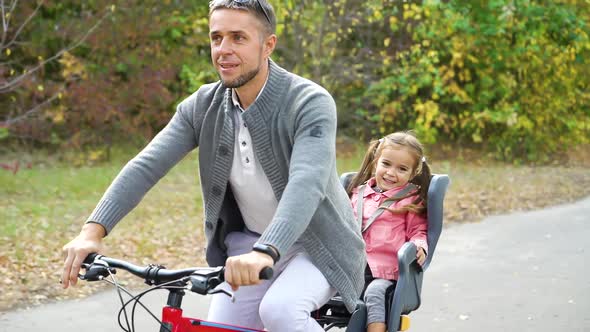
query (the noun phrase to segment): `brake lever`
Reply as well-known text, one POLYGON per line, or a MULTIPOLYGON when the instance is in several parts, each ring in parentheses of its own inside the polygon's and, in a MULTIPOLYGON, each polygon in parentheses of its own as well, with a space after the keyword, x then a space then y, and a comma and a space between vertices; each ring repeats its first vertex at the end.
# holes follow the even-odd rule
POLYGON ((217 289, 213 289, 207 292, 208 295, 212 295, 220 293, 224 294, 230 297, 230 300, 233 304, 235 301, 235 297, 233 293, 226 290, 222 288, 215 288, 217 289))
POLYGON ((84 263, 83 262, 82 267, 87 271, 83 275, 81 274, 78 275, 79 279, 87 281, 98 281, 103 279, 111 274, 116 274, 116 269, 109 267, 107 263, 103 261, 97 260, 90 264, 84 263))
POLYGON ((216 268, 206 270, 196 271, 190 276, 190 281, 192 285, 190 291, 203 295, 207 295, 210 291, 218 286, 223 280, 223 268, 216 268))
POLYGON ((223 281, 223 269, 218 270, 213 270, 208 273, 202 274, 194 274, 190 276, 190 280, 191 284, 190 291, 203 295, 211 295, 220 293, 229 296, 232 303, 236 300, 233 293, 222 288, 217 288, 223 281))

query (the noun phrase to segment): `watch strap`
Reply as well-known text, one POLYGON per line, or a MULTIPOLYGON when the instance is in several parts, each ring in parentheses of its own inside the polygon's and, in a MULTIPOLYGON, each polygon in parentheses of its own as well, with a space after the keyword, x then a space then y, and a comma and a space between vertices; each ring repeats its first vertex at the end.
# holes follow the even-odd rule
POLYGON ((272 247, 268 245, 259 243, 255 243, 252 249, 254 251, 260 252, 268 255, 272 258, 274 263, 276 264, 279 260, 280 259, 280 255, 277 250, 276 250, 272 247))

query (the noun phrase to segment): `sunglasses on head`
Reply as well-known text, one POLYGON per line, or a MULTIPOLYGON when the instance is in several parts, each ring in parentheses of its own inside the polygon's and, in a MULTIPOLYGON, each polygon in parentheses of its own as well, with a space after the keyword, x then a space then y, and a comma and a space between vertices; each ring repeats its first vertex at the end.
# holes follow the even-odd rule
MULTIPOLYGON (((262 11, 268 22, 272 25, 270 18, 266 10, 262 5, 259 0, 256 0, 256 2, 262 11)), ((243 5, 250 3, 250 2, 254 0, 233 0, 233 2, 243 5)))

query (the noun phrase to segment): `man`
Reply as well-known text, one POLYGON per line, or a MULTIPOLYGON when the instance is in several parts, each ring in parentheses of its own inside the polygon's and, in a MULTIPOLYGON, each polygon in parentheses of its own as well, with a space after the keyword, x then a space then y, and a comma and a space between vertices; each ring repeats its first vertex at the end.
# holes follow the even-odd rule
POLYGON ((328 92, 312 82, 285 71, 269 59, 276 45, 274 10, 265 0, 215 0, 210 3, 209 20, 212 61, 221 81, 205 85, 181 103, 169 124, 132 160, 127 164, 111 185, 76 238, 64 246, 65 259, 62 285, 75 284, 81 263, 88 253, 99 251, 102 238, 140 201, 142 197, 161 177, 190 151, 199 147, 199 165, 205 215, 205 231, 207 242, 206 260, 211 266, 226 265, 226 283, 219 286, 235 290, 236 303, 232 303, 227 296, 220 294, 213 297, 208 320, 272 331, 324 331, 309 315, 338 291, 351 312, 362 288, 365 263, 364 248, 359 226, 355 223, 348 198, 339 182, 335 162, 336 111, 334 102, 328 92), (275 274, 272 280, 260 282, 257 275, 264 266, 273 266, 275 274))

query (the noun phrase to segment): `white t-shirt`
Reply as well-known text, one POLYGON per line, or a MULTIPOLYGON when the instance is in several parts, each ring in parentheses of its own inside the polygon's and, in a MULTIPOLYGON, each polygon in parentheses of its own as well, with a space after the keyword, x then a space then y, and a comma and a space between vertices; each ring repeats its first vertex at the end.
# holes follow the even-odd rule
MULTIPOLYGON (((275 196, 269 181, 255 155, 252 144, 252 140, 248 129, 242 118, 242 113, 246 111, 240 105, 235 89, 232 89, 232 100, 237 110, 234 114, 236 129, 233 161, 230 176, 230 184, 235 198, 247 228, 252 231, 257 233, 262 234, 271 221, 278 206, 278 202, 275 196)), ((260 92, 264 91, 264 85, 260 92)))

